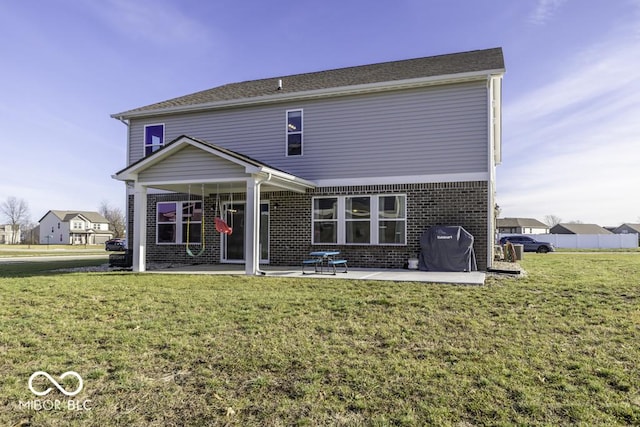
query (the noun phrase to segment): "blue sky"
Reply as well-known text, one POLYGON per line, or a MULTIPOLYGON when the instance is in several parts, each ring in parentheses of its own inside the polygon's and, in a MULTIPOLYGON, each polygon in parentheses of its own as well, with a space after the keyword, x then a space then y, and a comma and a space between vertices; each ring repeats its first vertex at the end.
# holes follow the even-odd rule
POLYGON ((124 186, 110 177, 125 166, 126 127, 110 114, 232 82, 493 47, 503 47, 507 71, 503 88, 503 163, 498 169, 498 200, 503 215, 539 218, 552 214, 566 220, 611 225, 640 220, 640 0, 488 0, 268 1, 216 0, 0 0, 0 202, 12 195, 27 200, 33 221, 39 220, 49 209, 96 210, 102 201, 124 208, 124 186))

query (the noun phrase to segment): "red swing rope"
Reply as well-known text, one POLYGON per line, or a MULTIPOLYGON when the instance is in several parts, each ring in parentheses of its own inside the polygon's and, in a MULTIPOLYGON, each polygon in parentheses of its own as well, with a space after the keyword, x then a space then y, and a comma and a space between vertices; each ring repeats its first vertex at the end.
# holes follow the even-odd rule
POLYGON ((222 206, 220 202, 219 191, 219 186, 218 191, 216 197, 217 211, 219 208, 219 216, 214 218, 215 227, 217 231, 224 234, 231 235, 233 231, 232 227, 231 227, 224 221, 223 216, 223 211, 222 206))

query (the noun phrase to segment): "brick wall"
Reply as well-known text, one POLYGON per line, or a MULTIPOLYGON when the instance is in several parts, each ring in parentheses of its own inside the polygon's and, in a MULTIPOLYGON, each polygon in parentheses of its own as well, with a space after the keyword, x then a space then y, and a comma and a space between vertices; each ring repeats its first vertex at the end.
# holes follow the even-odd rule
POLYGON ((422 234, 431 225, 460 225, 474 236, 474 246, 479 270, 486 270, 487 248, 487 182, 465 182, 463 183, 441 183, 318 188, 303 194, 288 192, 265 194, 262 198, 270 200, 271 234, 270 261, 272 265, 299 265, 302 257, 310 251, 322 249, 338 249, 352 267, 403 268, 409 259, 420 252, 419 241, 422 234), (371 194, 392 194, 401 193, 407 195, 407 246, 320 245, 311 245, 311 222, 312 196, 323 196, 371 194))
MULTIPOLYGON (((298 266, 309 251, 323 249, 338 249, 351 267, 396 268, 404 267, 408 259, 416 256, 420 252, 419 243, 420 237, 427 228, 434 225, 460 225, 474 236, 474 246, 479 270, 485 270, 487 257, 487 203, 488 191, 487 182, 473 182, 412 184, 316 188, 304 194, 289 192, 262 193, 261 198, 270 202, 270 264, 278 266, 298 266), (312 197, 319 196, 385 194, 401 193, 407 195, 407 244, 402 246, 333 245, 311 245, 311 235, 312 197)), ((205 254, 199 257, 188 257, 184 245, 155 245, 156 233, 155 223, 157 202, 187 200, 187 195, 174 194, 148 195, 147 262, 206 263, 220 263, 220 235, 215 229, 212 217, 216 216, 215 195, 205 198, 205 254)), ((244 194, 234 194, 234 200, 244 200, 244 194)), ((129 211, 132 215, 133 198, 129 199, 129 211)), ((191 250, 198 251, 199 247, 195 246, 191 250)), ((130 219, 129 230, 133 229, 130 219)), ((221 196, 222 202, 227 199, 221 196)))

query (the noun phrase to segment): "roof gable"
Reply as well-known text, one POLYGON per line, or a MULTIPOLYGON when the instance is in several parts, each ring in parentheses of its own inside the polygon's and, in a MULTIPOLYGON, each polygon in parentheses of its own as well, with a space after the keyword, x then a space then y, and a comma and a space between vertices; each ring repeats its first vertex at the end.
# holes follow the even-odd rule
POLYGON ((126 180, 128 175, 141 172, 146 170, 178 152, 187 146, 191 146, 210 153, 245 168, 248 172, 252 169, 263 169, 263 168, 285 173, 285 172, 245 155, 205 141, 201 139, 185 135, 181 135, 158 150, 123 169, 117 172, 114 177, 121 180, 126 180))
POLYGON ((640 234, 640 223, 636 224, 637 223, 626 223, 614 229, 614 233, 619 233, 623 230, 631 231, 640 234))
MULTIPOLYGON (((312 182, 271 166, 242 154, 194 137, 184 135, 177 138, 158 150, 111 176, 115 179, 123 181, 137 181, 144 185, 176 192, 190 192, 190 184, 197 184, 229 182, 229 180, 242 181, 250 176, 261 175, 265 177, 269 185, 298 192, 303 192, 308 188, 312 188, 317 185, 312 182), (204 154, 209 155, 220 165, 225 161, 239 168, 235 172, 239 171, 246 176, 236 175, 225 175, 217 176, 209 170, 206 177, 200 176, 177 182, 156 181, 145 179, 140 181, 142 176, 149 171, 153 171, 157 165, 159 171, 163 163, 173 168, 173 173, 178 173, 180 167, 185 167, 185 162, 180 162, 180 157, 185 154, 191 158, 204 154), (177 162, 173 160, 177 157, 177 162)), ((211 167, 212 163, 204 159, 204 167, 211 167)))
POLYGON ((430 78, 440 76, 450 76, 468 73, 495 72, 504 72, 504 60, 501 48, 488 49, 365 65, 315 72, 270 78, 227 84, 116 114, 111 117, 124 118, 140 114, 156 112, 168 109, 176 109, 197 106, 205 106, 212 103, 245 99, 257 99, 263 97, 272 97, 276 101, 280 98, 311 91, 355 87, 366 85, 430 78))

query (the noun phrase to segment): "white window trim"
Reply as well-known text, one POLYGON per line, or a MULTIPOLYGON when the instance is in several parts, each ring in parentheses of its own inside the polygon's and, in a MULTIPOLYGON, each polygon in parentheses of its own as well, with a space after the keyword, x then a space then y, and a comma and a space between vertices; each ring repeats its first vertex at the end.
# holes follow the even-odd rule
POLYGON ((340 209, 340 201, 338 202, 339 208, 339 212, 344 216, 343 223, 344 230, 342 236, 345 245, 363 245, 368 246, 374 244, 376 244, 378 236, 374 236, 374 222, 373 213, 377 211, 377 199, 376 195, 365 194, 361 195, 349 195, 343 196, 343 202, 342 209, 340 209), (370 241, 367 243, 348 243, 346 237, 346 226, 348 222, 359 222, 357 221, 363 222, 368 220, 370 228, 369 233, 370 241), (346 200, 349 198, 369 198, 369 218, 363 219, 347 218, 346 211, 346 200))
POLYGON ((344 235, 345 228, 344 219, 344 199, 341 203, 341 196, 334 195, 320 196, 312 197, 311 204, 311 227, 312 245, 335 245, 340 244, 341 235, 344 235), (315 219, 315 199, 337 199, 337 219, 315 219), (337 242, 335 243, 315 242, 315 222, 328 222, 330 221, 336 223, 336 238, 337 242))
POLYGON ((404 193, 390 193, 388 194, 379 194, 375 195, 375 211, 374 211, 372 207, 372 212, 375 212, 376 221, 375 231, 377 241, 379 242, 379 226, 381 221, 396 222, 404 222, 404 233, 403 237, 404 243, 382 243, 378 243, 378 245, 385 246, 407 246, 407 232, 408 214, 408 210, 407 195, 404 193), (394 197, 396 196, 400 196, 404 197, 404 218, 381 218, 379 210, 379 202, 381 197, 388 197, 390 196, 394 197))
POLYGON ((157 146, 161 148, 165 145, 165 130, 166 128, 165 123, 153 123, 155 124, 150 124, 144 125, 143 134, 143 157, 153 154, 156 150, 152 150, 151 154, 147 154, 147 147, 150 147, 157 146), (147 144, 146 141, 147 129, 148 127, 152 127, 154 126, 162 126, 162 143, 158 145, 152 144, 147 144))
POLYGON ((302 157, 304 154, 304 131, 305 127, 304 120, 304 112, 302 108, 298 108, 296 109, 292 109, 286 110, 285 115, 285 157, 302 157), (300 112, 301 118, 302 130, 299 132, 301 137, 301 141, 300 142, 301 146, 299 155, 289 155, 289 137, 290 133, 288 129, 289 115, 292 112, 300 112))
POLYGON ((380 194, 367 194, 335 195, 317 196, 312 198, 311 205, 311 228, 312 244, 317 246, 326 245, 365 246, 407 246, 407 238, 408 206, 406 193, 382 193, 380 194), (370 204, 371 214, 369 219, 370 223, 370 243, 346 243, 346 222, 347 222, 345 209, 346 205, 346 199, 350 197, 370 197, 370 204), (315 242, 314 226, 316 222, 321 222, 324 220, 314 220, 314 208, 316 199, 325 199, 327 198, 337 198, 337 243, 331 243, 315 242), (379 199, 386 196, 403 196, 405 203, 405 216, 401 219, 387 219, 379 217, 379 199), (379 243, 379 225, 380 221, 404 221, 405 224, 403 237, 404 243, 379 243))
MULTIPOLYGON (((184 205, 188 203, 203 203, 199 200, 183 201, 160 201, 156 202, 155 234, 156 245, 162 246, 173 245, 181 245, 185 246, 187 243, 183 241, 183 237, 182 226, 186 221, 183 216, 184 205), (158 222, 158 204, 167 204, 170 203, 176 204, 176 222, 158 222), (159 242, 158 236, 159 226, 161 224, 175 224, 176 228, 175 238, 175 242, 159 242)), ((201 228, 202 221, 191 221, 190 226, 196 225, 201 228)), ((201 244, 201 240, 197 242, 189 242, 189 245, 197 246, 201 244)), ((204 205, 202 208, 202 214, 204 217, 204 205)))

